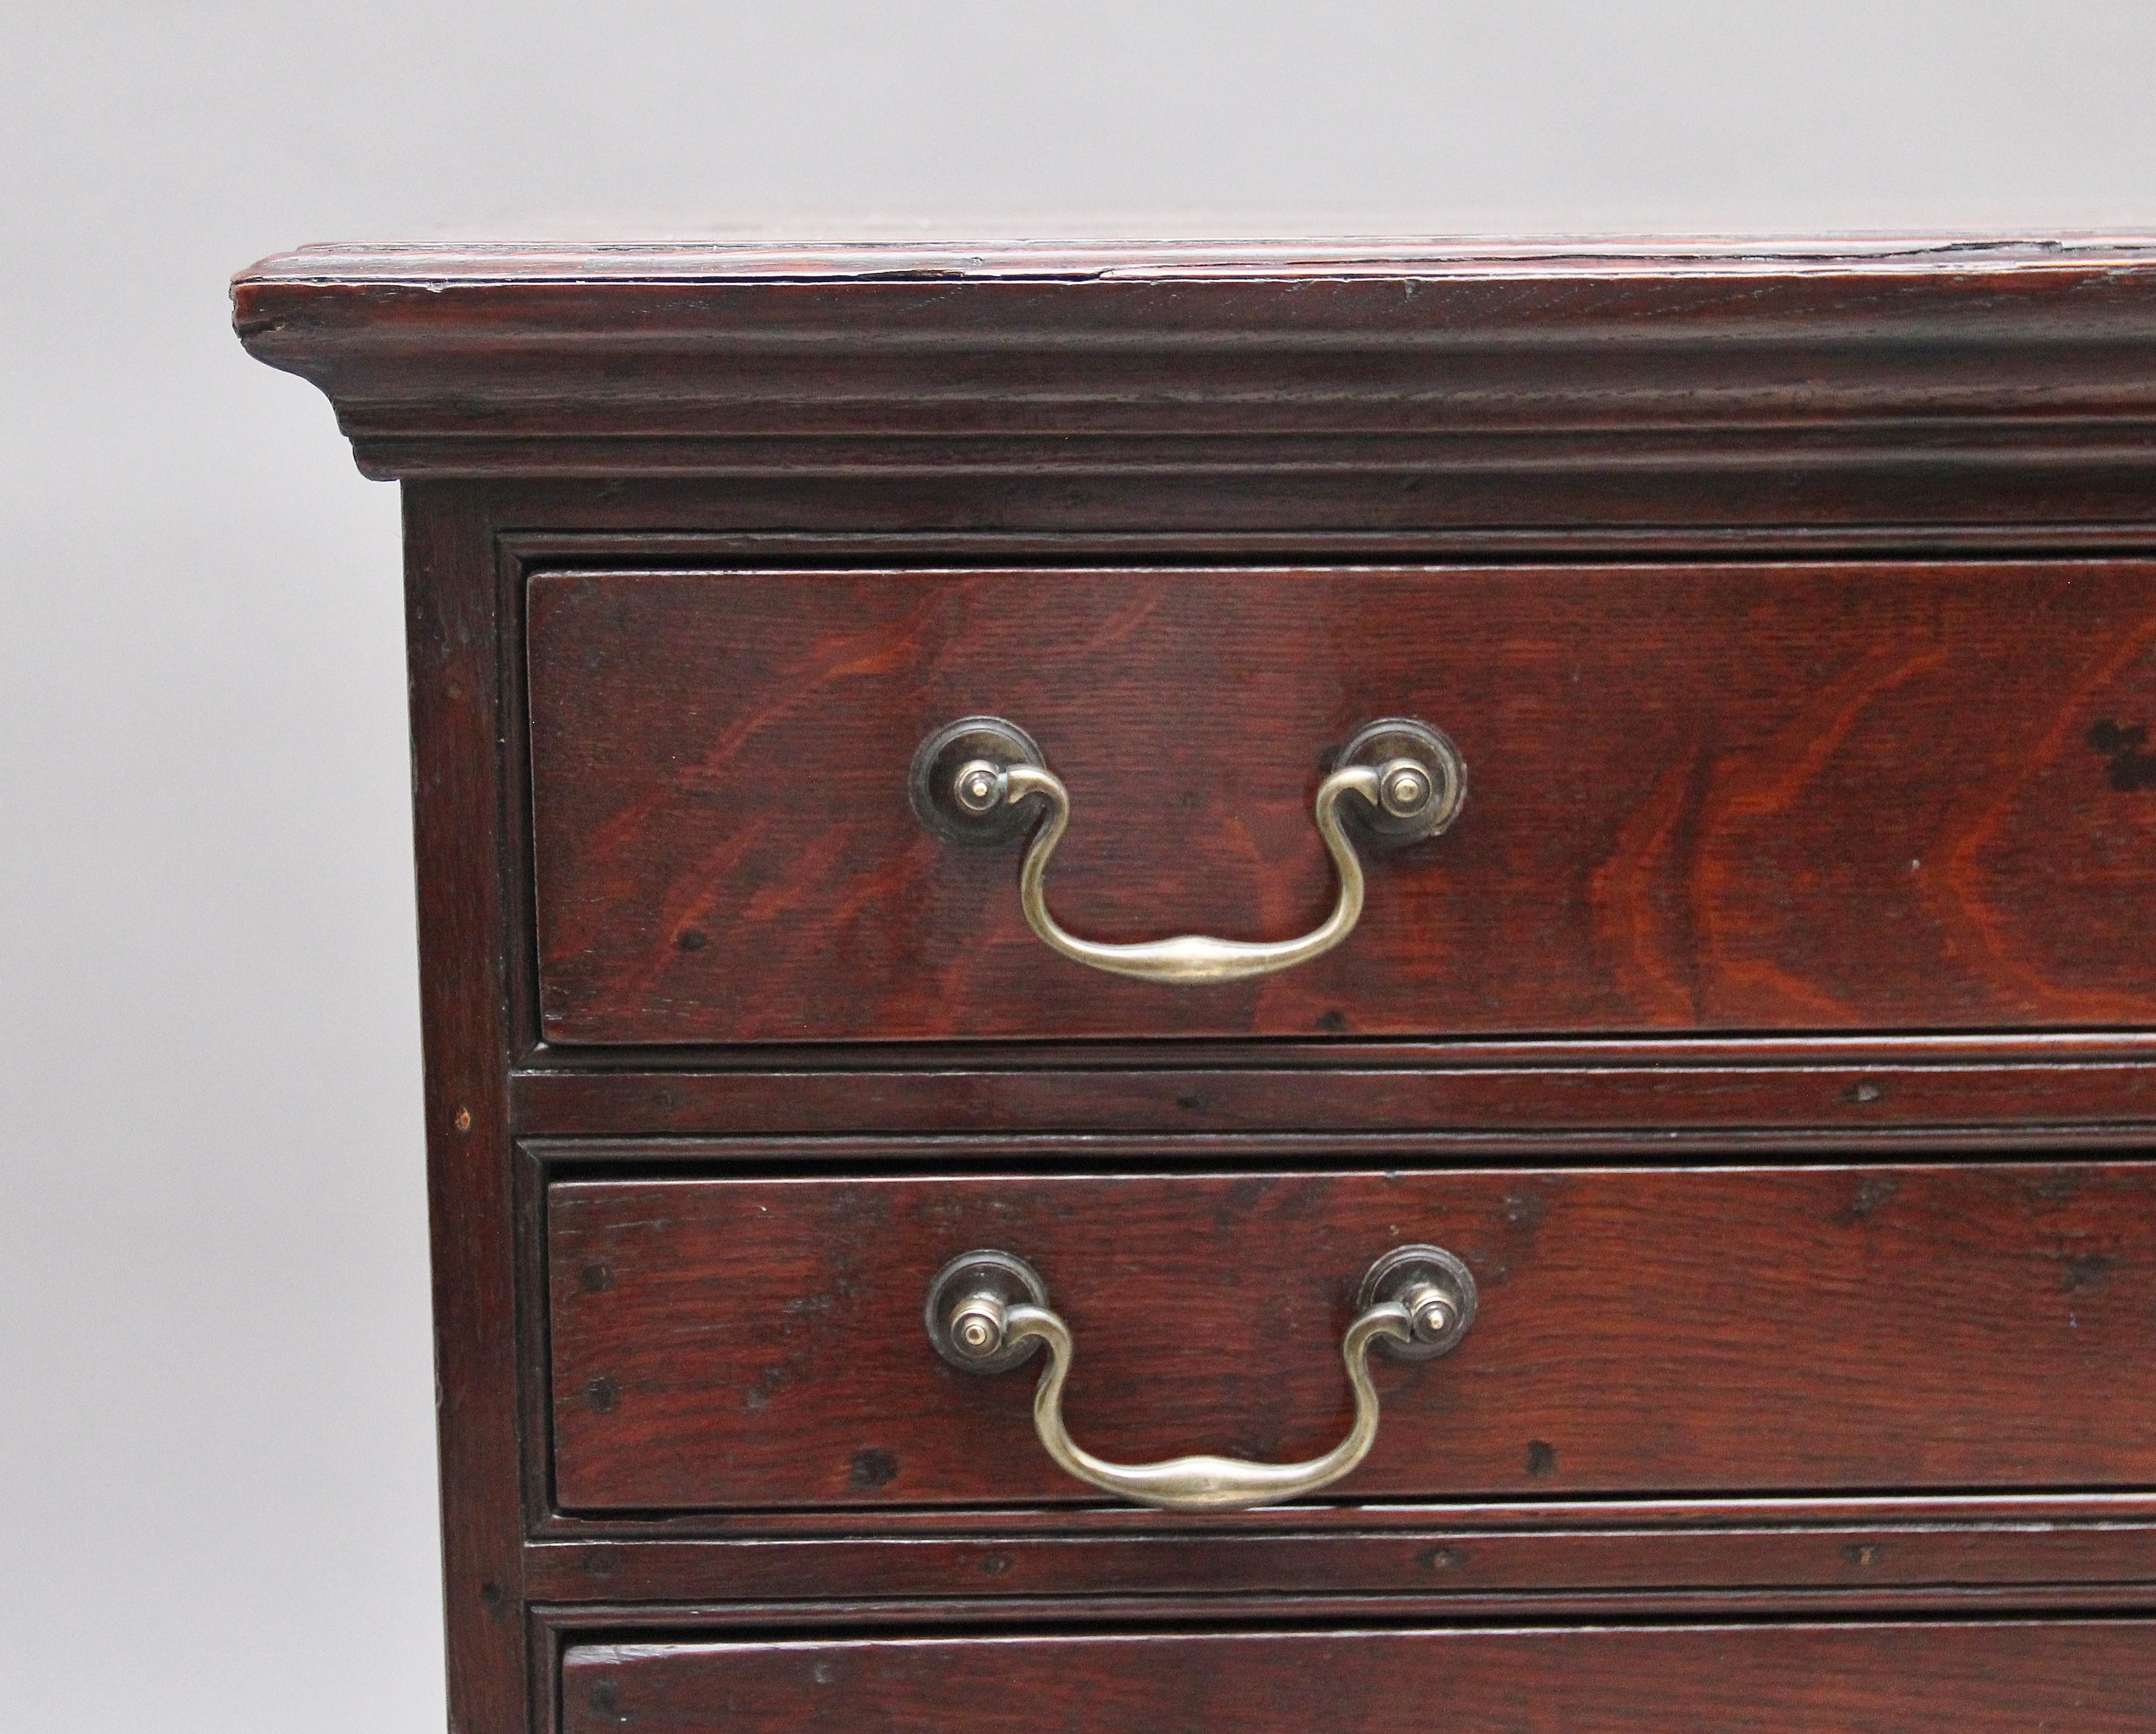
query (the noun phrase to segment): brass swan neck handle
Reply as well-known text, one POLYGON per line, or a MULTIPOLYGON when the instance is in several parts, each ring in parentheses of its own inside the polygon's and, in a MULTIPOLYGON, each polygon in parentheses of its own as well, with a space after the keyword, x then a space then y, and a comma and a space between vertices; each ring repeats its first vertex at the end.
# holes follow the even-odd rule
POLYGON ((968 1372, 994 1373, 1017 1366, 1045 1344, 1048 1357, 1032 1403, 1035 1429, 1044 1449, 1058 1466, 1081 1482, 1139 1504, 1171 1510, 1207 1511, 1272 1505, 1307 1495, 1342 1479, 1363 1462, 1378 1437, 1380 1403, 1367 1363, 1373 1345, 1408 1358, 1426 1358, 1450 1351, 1473 1322, 1477 1303, 1475 1281, 1463 1262, 1440 1248, 1419 1245, 1396 1248, 1373 1264, 1363 1284, 1358 1310, 1342 1340, 1342 1359, 1354 1397, 1355 1415, 1346 1437, 1320 1457, 1277 1464, 1199 1454, 1141 1465, 1116 1464, 1088 1452, 1071 1438, 1062 1416, 1062 1394, 1075 1351, 1070 1327, 1048 1304, 1045 1287, 1029 1265, 1009 1253, 984 1249, 961 1255, 945 1266, 931 1285, 926 1317, 930 1338, 944 1358, 968 1372))
POLYGON ((1452 743, 1438 731, 1406 718, 1387 719, 1359 730, 1315 793, 1313 821, 1335 868, 1338 888, 1333 909, 1317 928, 1288 940, 1250 942, 1191 934, 1134 943, 1106 943, 1072 934, 1049 911, 1045 887, 1046 869, 1072 818, 1070 793, 1025 732, 999 718, 968 717, 928 736, 915 756, 911 782, 916 811, 931 829, 952 840, 999 843, 1034 826, 1019 869, 1020 908, 1034 934, 1058 954, 1107 973, 1177 985, 1236 980, 1286 969, 1329 951, 1353 932, 1363 908, 1365 882, 1360 859, 1343 826, 1342 801, 1352 796, 1361 827, 1372 841, 1399 844, 1438 835, 1455 819, 1466 795, 1466 767, 1452 743))

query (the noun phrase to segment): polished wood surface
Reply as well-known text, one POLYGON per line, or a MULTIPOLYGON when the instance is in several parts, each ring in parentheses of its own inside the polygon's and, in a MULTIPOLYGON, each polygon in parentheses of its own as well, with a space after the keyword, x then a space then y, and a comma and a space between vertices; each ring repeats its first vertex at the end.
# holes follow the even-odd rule
POLYGON ((813 1726, 862 1734, 1049 1734, 1115 1728, 1144 1734, 1240 1729, 1255 1734, 1391 1734, 1433 1723, 1490 1734, 1724 1734, 1755 1728, 1785 1734, 2146 1734, 2156 1693, 2156 1626, 2145 1622, 2026 1623, 1461 1631, 1419 1630, 713 1644, 591 1644, 569 1649, 561 1673, 563 1733, 787 1734, 813 1726))
POLYGON ((988 1378, 937 1360, 920 1323, 930 1278, 956 1253, 993 1246, 1031 1262, 1076 1336, 1065 1415, 1081 1444, 1119 1462, 1204 1452, 1282 1462, 1319 1455, 1346 1432, 1350 1406, 1337 1350, 1363 1270, 1395 1244, 1434 1242, 1466 1258, 1482 1288, 1482 1313, 1458 1350, 1427 1363, 1373 1357, 1384 1417, 1369 1459, 1323 1500, 1595 1493, 2138 1485, 2156 1460, 2156 1394, 2142 1374, 2156 1297, 2156 1165, 2124 1164, 1282 1174, 955 1175, 883 1179, 590 1181, 556 1185, 547 1201, 556 1498, 567 1510, 1099 1502, 1047 1461, 1029 1420, 1038 1365, 988 1378))
POLYGON ((2156 892, 2156 785, 2121 774, 2120 719, 2156 714, 2156 565, 2118 563, 1300 571, 559 574, 531 581, 529 622, 542 1023, 552 1042, 708 1042, 985 1036, 1398 1035, 1660 1029, 1826 1030, 2133 1024, 2156 1020, 2156 973, 2118 931, 2118 910, 2156 892), (1029 729, 1071 790, 1075 817, 1049 879, 1057 918, 1081 934, 1116 942, 1191 932, 1281 939, 1317 926, 1333 894, 1308 807, 1327 754, 1377 716, 1416 715, 1452 734, 1470 767, 1468 807, 1445 836, 1371 861, 1368 906, 1354 935, 1326 957, 1252 982, 1170 990, 1056 960, 1024 925, 1013 887, 1017 850, 954 846, 924 830, 904 798, 914 747, 942 722, 986 711, 1029 729))

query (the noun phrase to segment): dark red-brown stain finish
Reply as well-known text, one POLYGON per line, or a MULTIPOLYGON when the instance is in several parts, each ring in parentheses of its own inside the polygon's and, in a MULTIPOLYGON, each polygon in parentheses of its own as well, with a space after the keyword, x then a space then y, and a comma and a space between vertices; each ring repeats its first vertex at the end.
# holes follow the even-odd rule
POLYGON ((1498 1734, 2148 1734, 2156 1700, 2156 1626, 2142 1620, 2047 1625, 2020 1623, 1556 1630, 1419 1631, 1008 1638, 987 1639, 574 1646, 564 1659, 562 1700, 563 1734, 794 1734, 811 1727, 866 1734, 1068 1734, 1111 1729, 1127 1734, 1389 1734, 1438 1727, 1498 1734))
POLYGON ((2144 744, 2156 711, 2156 563, 2109 561, 1270 570, 561 573, 531 582, 529 635, 541 1009, 546 1037, 561 1043, 716 1043, 860 1039, 2048 1027, 2156 1022, 2156 975, 2131 916, 2156 894, 2156 776, 2144 744), (1050 905, 1073 931, 1113 941, 1204 931, 1245 940, 1287 937, 1318 923, 1334 888, 1308 810, 1328 754, 1367 720, 1412 714, 1450 733, 1470 767, 1467 808, 1445 836, 1372 859, 1362 925, 1329 956, 1254 982, 1183 989, 1124 980, 1053 956, 1024 927, 1014 890, 1019 847, 963 848, 928 835, 908 808, 907 764, 929 730, 969 713, 999 713, 1031 732, 1071 790, 1075 819, 1050 874, 1050 905))
POLYGON ((1351 1407, 1338 1349, 1365 1268, 1395 1244, 1435 1242, 1465 1258, 1481 1286, 1481 1315, 1453 1354, 1419 1364, 1374 1357, 1384 1417, 1369 1459, 1330 1497, 2145 1485, 2156 1479, 2156 1390, 2144 1373, 2156 1306, 2156 1164, 1932 1166, 590 1181, 557 1184, 547 1204, 557 1498, 571 1510, 1101 1501, 1046 1459, 1029 1418, 1040 1362, 991 1378, 946 1366, 926 1340, 921 1311, 932 1275, 954 1254, 993 1246, 1032 1262, 1076 1336, 1065 1415, 1078 1441, 1109 1459, 1141 1462, 1199 1451, 1279 1461, 1317 1455, 1345 1433, 1351 1407))
POLYGON ((2154 970, 2143 940, 2156 836, 2156 239, 2115 235, 1815 240, 312 248, 242 274, 233 313, 250 351, 323 387, 364 471, 403 481, 450 1723, 461 1734, 2150 1734, 2155 1718, 2156 1519, 2154 970), (1014 850, 964 852, 923 834, 906 804, 906 766, 927 730, 980 710, 1031 729, 1076 800, 1050 901, 1081 934, 1279 938, 1316 922, 1333 893, 1307 810, 1327 755, 1358 723, 1406 711, 1460 741, 1473 787, 1450 835, 1370 867, 1363 929, 1331 956, 1268 981, 1184 993, 1114 980, 1052 958, 1019 922, 1014 850), (1072 1427, 1108 1454, 1314 1452, 1346 1424, 1337 1340, 1369 1258, 1419 1237, 1453 1245, 1481 1278, 1483 1316, 1449 1360, 1377 1366, 1385 1412, 1368 1465, 1322 1501, 1200 1517, 1108 1506, 1049 1468, 1027 1413, 1035 1370, 973 1380, 932 1356, 918 1314, 928 1273, 952 1251, 998 1244, 1035 1260, 1077 1331, 1072 1427))

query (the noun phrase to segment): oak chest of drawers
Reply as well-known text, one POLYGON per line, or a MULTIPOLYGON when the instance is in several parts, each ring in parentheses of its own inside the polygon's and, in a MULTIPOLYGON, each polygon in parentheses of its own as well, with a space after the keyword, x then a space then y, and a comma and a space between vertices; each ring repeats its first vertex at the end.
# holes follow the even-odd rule
POLYGON ((367 472, 404 483, 453 1720, 467 1734, 919 1730, 1946 1730, 2156 1727, 2156 251, 2125 239, 1989 244, 305 250, 241 275, 235 318, 252 351, 323 386, 367 472))

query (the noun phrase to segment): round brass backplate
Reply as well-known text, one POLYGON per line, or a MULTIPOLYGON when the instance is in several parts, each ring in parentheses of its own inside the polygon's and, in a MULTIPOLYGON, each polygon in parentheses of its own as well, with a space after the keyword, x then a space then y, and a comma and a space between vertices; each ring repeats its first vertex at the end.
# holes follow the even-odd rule
POLYGON ((986 1356, 967 1355, 951 1338, 951 1318, 968 1300, 987 1294, 1006 1304, 1024 1303, 1044 1308, 1048 1305, 1047 1289, 1037 1273, 1022 1259, 998 1250, 979 1249, 958 1255, 946 1263, 932 1281, 925 1306, 925 1323, 931 1341, 942 1359, 968 1372, 983 1375, 1002 1372, 1023 1363, 1040 1348, 1039 1338, 1028 1337, 986 1356))
POLYGON ((1393 718, 1373 722, 1358 731, 1341 753, 1337 764, 1379 767, 1401 761, 1420 768, 1430 778, 1429 796, 1411 812, 1399 813, 1358 802, 1343 805, 1342 810, 1358 831, 1388 846, 1403 846, 1439 835, 1457 818, 1466 795, 1466 769, 1458 749, 1442 732, 1413 718, 1393 718))
POLYGON ((976 716, 962 718, 933 732, 921 742, 912 759, 908 784, 912 808, 924 826, 948 841, 992 845, 1009 841, 1029 830, 1037 814, 1039 803, 998 801, 984 811, 969 810, 957 800, 955 784, 960 768, 973 763, 987 764, 1001 770, 1016 764, 1045 764, 1039 747, 1024 730, 999 718, 976 716))
POLYGON ((1432 1245, 1419 1244, 1395 1248, 1372 1264, 1361 1285, 1357 1303, 1358 1311, 1383 1301, 1404 1299, 1420 1289, 1434 1289, 1445 1299, 1451 1313, 1451 1323, 1435 1338, 1404 1341, 1391 1337, 1379 1338, 1378 1344, 1388 1354, 1415 1361, 1442 1356, 1455 1346, 1474 1321, 1478 1306, 1477 1284, 1466 1263, 1451 1252, 1432 1245))

